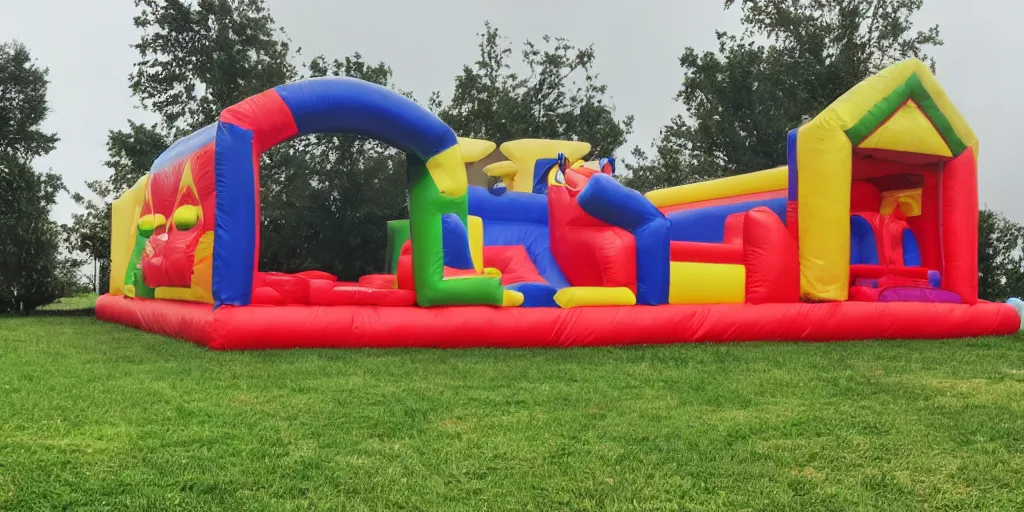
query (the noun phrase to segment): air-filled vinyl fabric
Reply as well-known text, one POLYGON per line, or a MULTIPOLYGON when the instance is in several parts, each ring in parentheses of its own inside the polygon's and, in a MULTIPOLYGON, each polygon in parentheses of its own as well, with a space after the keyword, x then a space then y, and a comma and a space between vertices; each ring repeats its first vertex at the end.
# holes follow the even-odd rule
POLYGON ((624 287, 568 287, 558 291, 554 297, 555 302, 562 308, 567 309, 577 307, 592 306, 632 306, 636 304, 636 298, 632 290, 624 287))
POLYGON ((300 134, 325 133, 348 133, 374 138, 426 160, 459 143, 454 132, 435 115, 412 100, 386 87, 349 77, 323 77, 304 80, 279 86, 274 89, 291 111, 300 134))
POLYGON ((799 262, 796 241, 774 213, 764 208, 757 208, 745 214, 744 227, 744 261, 746 272, 745 301, 754 304, 778 302, 799 302, 799 262))
MULTIPOLYGON (((591 150, 591 146, 588 142, 575 141, 536 139, 519 139, 502 143, 499 149, 515 166, 519 170, 514 174, 513 185, 509 190, 524 193, 532 193, 535 182, 534 170, 539 159, 551 158, 561 153, 565 155, 568 162, 574 162, 586 155, 591 150)), ((553 163, 546 168, 549 168, 554 165, 553 163)))
POLYGON ((634 237, 624 230, 615 227, 581 226, 563 230, 553 229, 551 237, 551 251, 563 272, 569 284, 576 286, 621 286, 635 290, 637 277, 636 244, 634 237))
POLYGON ((744 264, 744 255, 742 244, 709 243, 695 242, 673 242, 670 246, 670 261, 711 263, 744 264))
POLYGON ((309 282, 309 295, 308 300, 311 305, 364 305, 390 307, 409 306, 415 306, 415 292, 411 290, 399 289, 384 289, 319 280, 313 280, 309 282))
POLYGON ((484 243, 483 230, 483 222, 481 218, 477 216, 467 216, 467 223, 469 247, 473 266, 477 272, 483 272, 484 267, 483 258, 484 243))
POLYGON ((254 152, 262 153, 279 143, 291 138, 299 134, 299 130, 289 108, 277 92, 272 89, 252 96, 224 110, 220 116, 220 121, 244 128, 254 133, 254 152))
POLYGON ((506 289, 516 291, 522 294, 524 298, 521 307, 527 308, 540 307, 551 307, 555 308, 560 307, 554 299, 554 296, 558 290, 548 284, 540 282, 520 282, 506 286, 506 289))
POLYGON ((442 228, 444 260, 444 266, 460 269, 475 269, 469 241, 469 234, 468 229, 457 215, 451 213, 442 215, 442 228))
POLYGON ((385 272, 394 274, 397 270, 398 260, 401 250, 405 243, 410 240, 410 232, 409 221, 406 219, 388 221, 386 225, 387 233, 387 242, 386 251, 387 259, 385 265, 385 272))
POLYGON ((514 245, 512 246, 488 246, 483 249, 484 264, 488 267, 494 268, 501 272, 501 280, 503 285, 509 285, 524 282, 535 282, 544 283, 545 281, 536 268, 523 245, 514 245))
POLYGON ((315 347, 432 347, 455 348, 482 347, 564 347, 653 343, 776 340, 824 341, 891 338, 900 339, 950 338, 1013 334, 1020 328, 1020 318, 1012 306, 999 303, 980 303, 973 305, 913 303, 862 303, 854 302, 811 304, 668 305, 655 307, 543 308, 496 308, 480 306, 434 308, 354 306, 272 306, 223 307, 213 311, 210 305, 195 303, 162 303, 105 295, 97 301, 97 318, 186 339, 221 350, 315 347))
POLYGON ((744 233, 744 222, 747 212, 730 214, 725 220, 724 228, 723 243, 730 244, 739 245, 743 243, 744 233))
POLYGON ((610 175, 594 174, 577 197, 580 206, 587 214, 608 224, 628 230, 634 236, 636 249, 636 300, 637 304, 656 305, 669 303, 669 232, 671 224, 660 211, 640 193, 622 185, 610 175))
POLYGON ((478 216, 486 221, 496 221, 517 222, 547 226, 548 222, 548 204, 545 196, 530 193, 516 192, 509 191, 500 196, 495 196, 482 187, 470 186, 467 191, 469 214, 478 216))
POLYGON ((972 304, 978 301, 978 198, 976 161, 973 148, 968 148, 961 155, 944 166, 941 179, 942 221, 943 289, 959 294, 965 303, 972 304))
POLYGON ((882 203, 882 194, 877 185, 870 182, 861 180, 856 180, 851 183, 851 212, 857 212, 859 211, 879 213, 882 203))
POLYGON ((681 262, 672 262, 670 268, 671 274, 669 304, 734 304, 744 302, 745 286, 745 267, 741 265, 709 263, 681 262))
POLYGON ((151 175, 145 174, 130 189, 112 202, 111 207, 111 234, 110 251, 111 257, 109 283, 110 294, 117 295, 123 294, 125 277, 128 267, 138 228, 137 219, 147 186, 151 175))
POLYGON ((785 166, 748 173, 709 181, 655 190, 644 194, 656 207, 662 208, 689 203, 771 191, 786 190, 788 186, 789 169, 785 166))
POLYGON ((799 240, 799 225, 798 220, 799 214, 798 201, 787 201, 786 210, 786 226, 794 240, 799 240))
POLYGON ((590 215, 606 223, 620 227, 629 231, 633 231, 642 227, 652 221, 665 216, 648 200, 640 193, 624 186, 612 177, 604 174, 596 174, 590 178, 578 197, 579 206, 590 215))
POLYGON ((217 123, 212 123, 176 141, 155 159, 150 168, 150 172, 156 171, 164 168, 171 164, 188 156, 202 148, 214 142, 218 129, 217 123))
POLYGON ((550 214, 550 234, 551 252, 571 286, 599 287, 626 287, 636 291, 636 242, 633 236, 624 229, 607 224, 587 214, 572 197, 568 187, 557 186, 550 189, 547 197, 550 214))
POLYGON ((924 181, 921 194, 921 215, 909 218, 907 221, 917 237, 923 266, 940 271, 942 267, 940 223, 940 195, 938 181, 939 172, 937 169, 932 172, 923 173, 924 181))
POLYGON ((216 194, 216 223, 214 239, 212 291, 215 305, 247 305, 251 299, 253 278, 256 269, 255 264, 258 257, 257 234, 258 225, 255 168, 257 155, 253 153, 253 132, 228 123, 219 123, 215 148, 216 194))
POLYGON ((851 245, 850 264, 868 264, 875 265, 879 264, 879 257, 876 237, 874 228, 869 220, 859 215, 850 215, 851 245))
POLYGON ((534 225, 496 221, 490 222, 485 220, 484 241, 485 248, 493 246, 523 246, 534 265, 546 282, 556 288, 561 288, 569 286, 569 282, 558 265, 551 253, 548 228, 534 225))
POLYGON ((637 304, 652 305, 668 304, 669 300, 670 260, 670 241, 669 237, 670 223, 667 218, 657 218, 632 232, 636 242, 637 258, 636 262, 637 272, 637 287, 636 300, 637 304))
MULTIPOLYGON (((567 287, 569 283, 550 251, 550 236, 548 224, 548 205, 546 197, 534 194, 515 192, 508 192, 501 196, 494 196, 482 187, 469 186, 468 193, 470 214, 481 218, 483 222, 484 246, 524 246, 533 263, 548 284, 557 289, 567 287)), ((527 302, 531 302, 528 295, 527 302)))
MULTIPOLYGON (((215 318, 211 305, 200 303, 131 298, 106 294, 99 297, 95 307, 97 319, 116 323, 159 334, 187 340, 203 345, 215 347, 215 318)), ((253 339, 253 347, 261 344, 257 339, 253 339)))
POLYGON ((905 103, 889 116, 887 120, 881 125, 876 127, 870 135, 857 145, 861 148, 870 148, 939 156, 944 157, 952 157, 951 151, 933 123, 912 99, 908 99, 905 103))
POLYGON ((798 222, 802 298, 814 301, 842 301, 848 297, 848 271, 850 252, 850 206, 852 155, 852 146, 846 135, 838 129, 841 120, 829 117, 827 111, 799 129, 797 150, 799 207, 798 222))
POLYGON ((897 208, 900 208, 907 217, 917 216, 921 214, 922 192, 921 187, 916 189, 900 190, 890 190, 883 193, 883 199, 880 208, 880 212, 884 214, 889 214, 897 208))
POLYGON ((555 158, 541 158, 534 161, 533 172, 533 178, 534 182, 532 188, 533 194, 544 194, 547 192, 548 176, 549 172, 559 161, 555 158))
POLYGON ((919 247, 916 237, 909 227, 903 230, 902 238, 903 264, 906 266, 913 266, 915 267, 922 266, 922 260, 919 247))
POLYGON ((442 215, 455 213, 463 223, 467 222, 466 174, 456 145, 425 161, 408 152, 406 158, 409 187, 410 231, 412 242, 412 261, 417 303, 421 307, 480 304, 499 306, 503 304, 505 294, 498 278, 477 274, 473 277, 454 279, 445 278, 442 226, 442 215), (436 159, 447 164, 435 165, 436 159), (441 191, 447 186, 448 196, 441 191))
POLYGON ((684 241, 719 243, 724 241, 726 219, 733 214, 746 212, 758 207, 767 207, 781 219, 786 219, 786 206, 787 202, 785 198, 775 198, 771 199, 720 205, 696 209, 681 210, 672 212, 666 215, 671 222, 670 238, 674 241, 684 241))
POLYGON ((698 209, 714 206, 718 206, 759 201, 765 201, 773 199, 785 199, 788 193, 784 190, 778 190, 774 191, 770 191, 747 194, 681 204, 658 208, 665 215, 678 211, 698 209))
POLYGON ((797 159, 798 129, 792 129, 787 134, 787 189, 787 201, 798 201, 798 185, 799 181, 798 177, 799 171, 797 159))

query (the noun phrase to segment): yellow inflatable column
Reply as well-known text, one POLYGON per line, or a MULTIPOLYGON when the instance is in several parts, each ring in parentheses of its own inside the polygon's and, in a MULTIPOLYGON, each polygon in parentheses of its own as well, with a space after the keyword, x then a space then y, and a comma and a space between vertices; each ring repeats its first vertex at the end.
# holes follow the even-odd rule
POLYGON ((138 228, 137 224, 150 175, 146 174, 141 178, 128 190, 112 202, 111 209, 111 245, 110 250, 111 258, 109 282, 110 295, 123 295, 125 278, 138 228))
POLYGON ((484 243, 483 232, 484 228, 482 218, 478 216, 467 215, 468 233, 468 240, 473 264, 476 271, 482 273, 484 270, 483 251, 484 243))
POLYGON ((798 215, 801 297, 813 301, 842 301, 848 299, 850 248, 850 199, 852 159, 852 145, 846 134, 834 125, 840 121, 824 114, 799 129, 797 143, 798 191, 799 208, 798 215))

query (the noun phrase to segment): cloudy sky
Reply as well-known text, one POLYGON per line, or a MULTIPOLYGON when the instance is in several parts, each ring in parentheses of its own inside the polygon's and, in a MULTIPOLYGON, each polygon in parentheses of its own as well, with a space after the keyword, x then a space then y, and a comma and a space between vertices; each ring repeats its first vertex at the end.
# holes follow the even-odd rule
MULTIPOLYGON (((601 78, 608 85, 619 113, 636 115, 636 131, 628 144, 648 146, 662 125, 681 108, 671 100, 683 78, 676 59, 686 46, 713 49, 715 29, 734 30, 739 26, 737 11, 723 12, 720 0, 589 0, 515 0, 448 0, 442 3, 411 0, 346 1, 342 0, 268 0, 273 14, 305 55, 343 56, 359 50, 369 61, 385 61, 394 68, 396 84, 424 99, 435 89, 447 94, 462 65, 476 59, 477 34, 488 19, 515 42, 538 38, 545 33, 568 37, 577 45, 595 44, 601 78)), ((145 120, 129 96, 126 80, 136 56, 130 46, 138 37, 131 23, 135 10, 132 0, 0 0, 0 40, 16 38, 27 44, 39 63, 50 69, 52 114, 46 125, 62 137, 56 151, 37 164, 63 174, 70 187, 84 191, 83 181, 104 177, 105 137, 108 130, 124 127, 128 118, 145 120)), ((1016 150, 1024 144, 1024 132, 1014 122, 1024 115, 1024 106, 1013 98, 1021 89, 1020 52, 1024 45, 1020 21, 1024 16, 1024 3, 1017 0, 927 0, 916 21, 922 26, 939 23, 946 45, 936 51, 939 79, 981 139, 980 201, 1024 223, 1024 201, 1020 197, 1024 183, 1016 150)), ((65 196, 55 216, 66 221, 75 206, 65 196)))

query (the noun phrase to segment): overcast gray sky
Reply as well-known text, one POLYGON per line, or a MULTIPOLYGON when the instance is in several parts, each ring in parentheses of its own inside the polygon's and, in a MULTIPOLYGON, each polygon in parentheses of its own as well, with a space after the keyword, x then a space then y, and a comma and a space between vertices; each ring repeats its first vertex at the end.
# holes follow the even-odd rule
MULTIPOLYGON (((343 56, 359 50, 368 61, 384 61, 393 67, 395 83, 424 101, 434 89, 447 95, 461 66, 476 59, 477 34, 488 19, 517 44, 526 38, 537 40, 544 34, 564 36, 581 46, 594 43, 597 54, 597 69, 609 89, 619 113, 636 115, 636 130, 628 145, 648 146, 662 125, 681 108, 672 99, 683 77, 676 60, 686 46, 713 49, 715 29, 735 30, 739 25, 737 11, 723 12, 721 0, 518 0, 514 2, 491 0, 448 0, 444 3, 413 0, 344 1, 334 0, 268 0, 273 14, 307 58, 313 55, 343 56)), ((18 39, 27 44, 38 62, 50 69, 50 100, 53 111, 45 126, 62 137, 56 151, 36 164, 62 174, 70 187, 84 191, 83 181, 104 177, 105 139, 108 129, 124 128, 126 118, 144 119, 129 96, 126 79, 137 56, 129 46, 138 38, 131 21, 135 11, 133 0, 0 0, 0 40, 18 39)), ((928 0, 916 20, 921 27, 939 22, 946 45, 933 52, 938 60, 938 79, 981 139, 980 201, 1024 223, 1024 201, 1020 198, 1023 181, 1016 152, 1024 143, 1015 121, 1024 115, 1024 105, 1016 100, 1024 75, 1019 66, 1024 37, 1019 21, 1024 17, 1024 2, 1017 0, 928 0)), ((57 220, 66 221, 75 207, 66 195, 55 213, 57 220)), ((786 134, 779 134, 779 144, 784 144, 786 134)))

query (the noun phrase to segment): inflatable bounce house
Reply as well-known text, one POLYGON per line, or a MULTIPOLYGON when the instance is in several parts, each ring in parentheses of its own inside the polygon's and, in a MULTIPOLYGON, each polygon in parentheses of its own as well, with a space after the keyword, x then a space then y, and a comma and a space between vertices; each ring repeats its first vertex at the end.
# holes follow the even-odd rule
POLYGON ((460 138, 433 113, 391 90, 349 78, 319 78, 282 85, 225 109, 216 123, 176 142, 154 162, 150 173, 113 203, 110 293, 98 300, 98 318, 225 349, 308 347, 523 347, 750 340, 838 340, 880 338, 945 338, 1016 333, 1022 322, 1014 306, 978 300, 978 140, 925 65, 912 59, 894 65, 854 87, 810 121, 779 138, 787 146, 788 164, 774 169, 640 194, 617 181, 613 158, 583 159, 591 148, 585 142, 537 140, 508 141, 499 149, 508 159, 483 168, 492 181, 489 187, 468 186, 466 166, 496 151, 494 142, 460 138), (260 241, 259 165, 261 153, 287 139, 305 134, 341 132, 369 136, 407 152, 409 219, 389 222, 385 272, 347 283, 319 270, 286 275, 258 269, 260 241))

